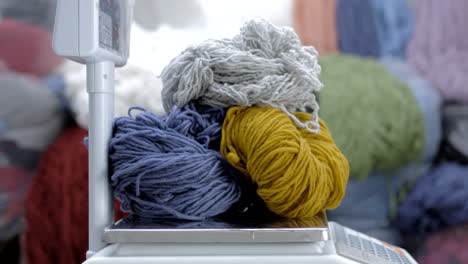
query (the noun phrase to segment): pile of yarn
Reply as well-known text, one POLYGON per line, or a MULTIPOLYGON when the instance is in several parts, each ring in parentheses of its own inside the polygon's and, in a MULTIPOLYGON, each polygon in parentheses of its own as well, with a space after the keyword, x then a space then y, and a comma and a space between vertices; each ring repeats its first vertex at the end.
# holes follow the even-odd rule
POLYGON ((309 218, 325 209, 336 208, 344 196, 349 170, 347 161, 335 144, 324 121, 318 118, 318 105, 313 94, 323 86, 318 77, 320 72, 315 49, 302 47, 296 34, 289 28, 278 28, 263 20, 250 20, 242 28, 240 34, 231 39, 210 40, 186 49, 165 68, 162 75, 163 87, 162 96, 167 115, 157 115, 140 108, 141 113, 116 119, 110 146, 111 181, 117 198, 123 202, 122 209, 149 218, 165 218, 193 220, 201 220, 229 212, 234 208, 240 212, 252 208, 253 201, 259 200, 274 213, 289 218, 309 218), (307 109, 312 110, 312 114, 303 113, 307 109), (253 196, 249 190, 257 190, 253 196))

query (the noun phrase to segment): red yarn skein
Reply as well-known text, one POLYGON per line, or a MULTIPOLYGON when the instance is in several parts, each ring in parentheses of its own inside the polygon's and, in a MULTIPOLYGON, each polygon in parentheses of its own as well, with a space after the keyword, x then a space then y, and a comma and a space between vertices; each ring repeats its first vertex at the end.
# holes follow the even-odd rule
MULTIPOLYGON (((76 127, 66 129, 42 157, 34 182, 27 201, 27 229, 25 235, 25 250, 28 264, 53 263, 62 264, 80 263, 85 260, 85 254, 88 247, 88 152, 83 143, 83 138, 88 135, 86 130, 76 127)), ((125 215, 116 207, 116 218, 120 218, 125 215)))
POLYGON ((64 59, 54 53, 52 49, 52 38, 50 33, 37 26, 27 24, 11 19, 4 18, 0 24, 0 58, 9 70, 16 72, 29 74, 40 78, 50 74, 64 59))

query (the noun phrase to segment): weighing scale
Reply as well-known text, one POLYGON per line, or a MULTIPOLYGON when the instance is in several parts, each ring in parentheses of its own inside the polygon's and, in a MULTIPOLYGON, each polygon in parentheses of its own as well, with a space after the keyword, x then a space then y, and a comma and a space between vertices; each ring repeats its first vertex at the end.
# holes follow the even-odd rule
POLYGON ((113 224, 113 198, 108 176, 108 143, 112 132, 114 89, 114 67, 124 66, 128 58, 129 38, 134 0, 58 0, 53 38, 53 47, 57 54, 87 65, 87 90, 89 97, 90 124, 89 129, 89 248, 85 264, 121 264, 166 263, 170 264, 195 263, 267 263, 271 264, 280 263, 287 264, 300 263, 391 263, 414 264, 415 260, 403 249, 385 243, 345 227, 337 223, 327 221, 326 213, 322 212, 310 219, 298 220, 277 218, 255 219, 247 221, 229 222, 213 219, 201 222, 156 220, 150 221, 131 215, 113 224))

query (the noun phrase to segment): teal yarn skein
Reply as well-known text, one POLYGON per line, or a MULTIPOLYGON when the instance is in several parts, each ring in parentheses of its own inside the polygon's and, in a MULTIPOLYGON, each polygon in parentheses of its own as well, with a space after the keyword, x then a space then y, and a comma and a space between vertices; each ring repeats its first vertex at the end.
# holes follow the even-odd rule
POLYGON ((408 86, 403 83, 397 78, 388 73, 384 66, 374 60, 350 55, 335 54, 322 58, 319 62, 322 67, 321 80, 326 88, 319 93, 320 117, 327 121, 336 143, 350 162, 350 175, 352 179, 365 179, 371 171, 376 170, 389 171, 420 158, 422 154, 424 142, 424 118, 408 86))

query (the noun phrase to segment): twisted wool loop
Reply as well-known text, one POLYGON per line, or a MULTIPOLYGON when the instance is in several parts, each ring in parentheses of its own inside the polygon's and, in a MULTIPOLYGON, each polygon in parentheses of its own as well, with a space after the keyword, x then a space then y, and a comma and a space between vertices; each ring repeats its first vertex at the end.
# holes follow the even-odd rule
POLYGON ((232 176, 231 167, 218 152, 208 148, 219 140, 224 110, 219 108, 197 108, 191 104, 181 108, 176 107, 166 116, 158 116, 146 111, 133 117, 129 116, 117 118, 114 125, 114 135, 110 143, 110 163, 112 171, 111 179, 116 197, 122 201, 122 210, 130 211, 140 216, 152 218, 173 218, 191 220, 201 220, 224 212, 229 209, 231 205, 239 200, 241 191, 232 176))
POLYGON ((323 85, 318 78, 321 68, 317 61, 318 53, 313 47, 303 47, 298 37, 291 28, 284 27, 279 28, 263 20, 251 20, 242 27, 240 34, 231 39, 208 40, 197 46, 188 48, 170 62, 163 71, 161 76, 163 84, 162 94, 164 107, 168 112, 174 105, 182 106, 197 99, 202 104, 216 107, 247 106, 257 105, 278 107, 288 113, 298 126, 307 128, 317 134, 319 128, 318 115, 319 108, 314 93, 320 90, 323 85), (312 109, 313 113, 310 120, 299 121, 289 112, 296 111, 304 112, 308 109, 312 109))
MULTIPOLYGON (((250 178, 258 186, 257 193, 263 199, 270 210, 278 215, 290 218, 303 218, 310 217, 325 209, 331 209, 337 207, 344 195, 349 172, 349 168, 347 160, 334 143, 331 135, 325 123, 320 121, 321 130, 319 134, 313 134, 302 128, 297 129, 285 113, 278 109, 270 107, 258 107, 233 107, 227 113, 223 127, 221 143, 221 153, 232 165, 250 178)), ((310 114, 304 113, 293 113, 301 121, 310 119, 310 114)))

